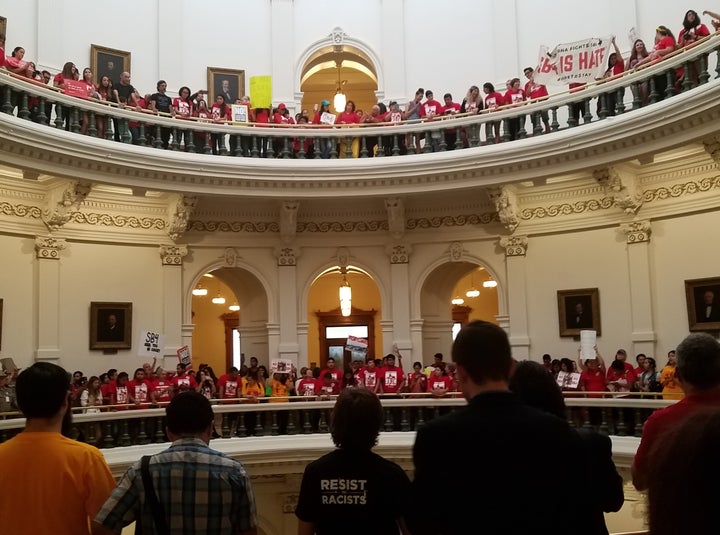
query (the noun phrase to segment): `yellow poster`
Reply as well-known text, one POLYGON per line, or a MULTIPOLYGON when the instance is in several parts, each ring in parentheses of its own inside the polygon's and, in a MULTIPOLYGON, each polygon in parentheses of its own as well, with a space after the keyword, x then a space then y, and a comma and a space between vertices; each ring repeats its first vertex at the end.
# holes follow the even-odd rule
POLYGON ((250 100, 252 108, 270 108, 272 104, 272 76, 254 76, 250 78, 250 100))

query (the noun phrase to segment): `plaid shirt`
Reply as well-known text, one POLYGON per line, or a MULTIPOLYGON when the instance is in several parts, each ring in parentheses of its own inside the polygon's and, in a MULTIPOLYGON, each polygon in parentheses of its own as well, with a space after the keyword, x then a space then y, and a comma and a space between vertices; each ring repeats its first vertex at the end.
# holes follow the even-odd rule
MULTIPOLYGON (((152 457, 148 466, 158 500, 163 507, 171 534, 200 533, 214 535, 234 534, 256 527, 257 522, 254 498, 249 477, 241 464, 222 453, 211 449, 200 438, 184 438, 174 441, 170 448, 152 457)), ((144 506, 146 500, 139 460, 128 469, 94 520, 107 528, 119 533, 121 528, 137 520, 143 529, 135 533, 155 534, 153 515, 149 508, 144 506)))

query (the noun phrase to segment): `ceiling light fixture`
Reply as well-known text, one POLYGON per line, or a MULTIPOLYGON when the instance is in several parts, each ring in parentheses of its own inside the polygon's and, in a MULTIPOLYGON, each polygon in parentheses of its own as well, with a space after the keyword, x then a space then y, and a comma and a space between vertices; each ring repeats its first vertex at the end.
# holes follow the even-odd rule
POLYGON ((497 287, 497 281, 493 280, 488 280, 483 282, 483 287, 488 288, 492 288, 497 287))
POLYGON ((221 296, 219 291, 218 290, 217 296, 213 298, 212 299, 212 303, 220 305, 225 304, 226 301, 224 297, 221 296))
POLYGON ((207 295, 208 291, 206 287, 205 289, 201 284, 199 284, 192 290, 192 294, 195 296, 203 296, 207 295))
POLYGON ((240 310, 240 306, 237 304, 233 304, 228 307, 230 311, 236 312, 240 310))
POLYGON ((342 280, 341 284, 339 288, 339 296, 341 313, 343 317, 347 317, 351 315, 352 303, 351 304, 352 296, 352 291, 350 286, 346 278, 346 269, 344 266, 341 270, 342 276, 342 280))
POLYGON ((453 298, 451 301, 452 304, 458 306, 464 304, 464 299, 458 296, 458 297, 453 298))
POLYGON ((337 114, 344 112, 347 101, 346 95, 344 94, 343 89, 347 81, 348 80, 341 80, 341 68, 342 60, 336 60, 336 65, 338 74, 338 78, 336 88, 336 92, 333 99, 333 106, 337 114))

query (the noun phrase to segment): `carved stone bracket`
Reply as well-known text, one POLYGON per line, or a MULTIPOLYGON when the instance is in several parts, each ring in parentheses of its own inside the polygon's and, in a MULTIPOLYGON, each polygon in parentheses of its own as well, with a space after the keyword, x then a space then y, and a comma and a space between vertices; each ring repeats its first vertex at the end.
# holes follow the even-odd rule
POLYGON ((500 223, 511 233, 515 231, 520 222, 518 199, 514 189, 509 185, 497 187, 490 187, 486 189, 488 196, 495 206, 500 223))
POLYGON ((35 243, 36 257, 39 259, 44 259, 59 260, 59 252, 67 247, 67 242, 63 239, 58 239, 50 236, 44 237, 39 236, 35 238, 35 243))
POLYGON ((281 238, 284 243, 288 244, 295 239, 297 231, 297 215, 300 203, 297 201, 285 201, 281 204, 279 225, 281 238))
POLYGON ((387 213, 388 223, 388 229, 392 237, 396 239, 402 238, 405 234, 406 226, 404 200, 398 197, 394 197, 384 199, 385 208, 387 213))
POLYGON ((620 229, 626 236, 626 240, 628 244, 640 243, 645 242, 649 242, 652 230, 650 221, 646 220, 640 220, 625 224, 621 224, 620 229))
POLYGON ((643 195, 637 179, 634 173, 627 169, 622 169, 618 167, 608 167, 594 171, 593 176, 603 187, 606 195, 612 198, 615 205, 628 214, 636 214, 643 204, 643 195))
POLYGON ((90 183, 70 180, 65 182, 49 191, 46 198, 46 205, 42 213, 42 219, 48 229, 52 232, 57 230, 69 221, 74 213, 78 211, 80 206, 86 198, 92 187, 90 183))
POLYGON ((450 244, 448 251, 451 262, 459 262, 463 260, 464 254, 464 248, 461 242, 454 242, 450 244))
POLYGON ((196 207, 198 199, 196 196, 180 195, 175 195, 170 204, 168 210, 168 214, 167 233, 171 240, 176 241, 185 233, 189 219, 196 207))
POLYGON ((342 247, 337 250, 336 254, 336 258, 339 268, 345 268, 349 265, 350 255, 348 248, 342 247))
POLYGON ((391 264, 405 264, 409 263, 409 258, 411 251, 411 247, 401 244, 397 244, 391 246, 386 249, 389 255, 391 264))
POLYGON ((715 135, 707 139, 703 140, 703 145, 706 151, 712 158, 715 161, 716 165, 720 167, 720 135, 715 135))
POLYGON ((183 261, 183 257, 187 256, 188 250, 186 246, 164 245, 159 248, 160 255, 162 259, 162 265, 166 265, 181 266, 183 261))
POLYGON ((528 237, 520 235, 521 236, 502 237, 499 243, 501 247, 505 248, 506 254, 507 257, 518 256, 525 256, 528 245, 528 237))
POLYGON ((299 494, 295 493, 290 493, 288 494, 281 494, 282 504, 282 510, 284 514, 294 514, 295 510, 296 510, 299 496, 299 494))
POLYGON ((295 266, 297 256, 299 256, 297 251, 295 248, 287 247, 283 247, 276 250, 277 256, 277 265, 281 267, 288 266, 295 266))
POLYGON ((229 247, 225 249, 223 257, 224 261, 226 267, 236 267, 238 258, 240 258, 238 251, 234 248, 229 247))

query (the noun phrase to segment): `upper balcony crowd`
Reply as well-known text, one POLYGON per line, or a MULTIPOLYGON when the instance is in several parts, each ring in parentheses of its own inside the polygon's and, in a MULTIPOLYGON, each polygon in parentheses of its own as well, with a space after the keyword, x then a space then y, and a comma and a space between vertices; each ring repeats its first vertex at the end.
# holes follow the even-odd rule
MULTIPOLYGON (((0 36, 0 67, 35 84, 93 102, 109 104, 107 115, 84 108, 78 101, 78 108, 53 104, 49 98, 8 88, 3 94, 2 111, 83 134, 140 145, 198 153, 271 158, 352 158, 438 152, 504 142, 545 134, 561 129, 557 107, 553 107, 547 87, 535 82, 535 68, 524 68, 525 84, 518 76, 508 79, 502 92, 490 82, 470 86, 460 103, 447 91, 439 102, 432 90, 420 88, 403 108, 398 102, 379 102, 368 111, 356 109, 353 100, 348 100, 342 113, 333 114, 327 99, 315 104, 313 110, 303 109, 293 117, 285 103, 272 108, 255 108, 246 95, 229 102, 225 94, 218 94, 213 102, 206 102, 207 90, 192 91, 188 86, 181 86, 175 98, 167 94, 168 82, 159 79, 154 94, 133 87, 129 71, 121 73, 116 81, 104 76, 97 82, 89 67, 80 71, 72 61, 66 62, 61 72, 37 71, 34 62, 26 60, 24 47, 17 45, 7 57, 4 52, 4 36, 0 36), (232 116, 232 103, 247 106, 248 114, 243 126, 277 127, 282 133, 251 132, 244 128, 234 130, 204 130, 203 125, 237 125, 237 118, 232 116), (338 136, 327 136, 328 129, 418 124, 428 125, 426 130, 415 129, 409 132, 365 135, 357 130, 345 130, 338 136), (113 108, 131 109, 139 112, 136 120, 113 117, 113 108), (446 119, 479 116, 477 122, 455 126, 446 119), (151 116, 182 119, 176 126, 152 121, 151 116), (515 114, 494 121, 491 113, 515 109, 515 114), (526 112, 521 106, 529 103, 541 103, 526 112)), ((614 40, 604 73, 594 85, 621 78, 626 74, 654 65, 680 51, 692 48, 712 33, 694 10, 688 10, 676 38, 668 26, 657 26, 652 49, 638 38, 625 58, 614 40)), ((707 59, 705 55, 628 85, 632 95, 632 109, 640 108, 691 89, 709 80, 707 59)), ((593 107, 583 93, 590 85, 570 82, 568 90, 575 98, 567 107, 567 126, 571 127, 625 112, 626 86, 595 94, 598 102, 593 107)), ((720 15, 705 10, 715 30, 720 27, 720 15)))

